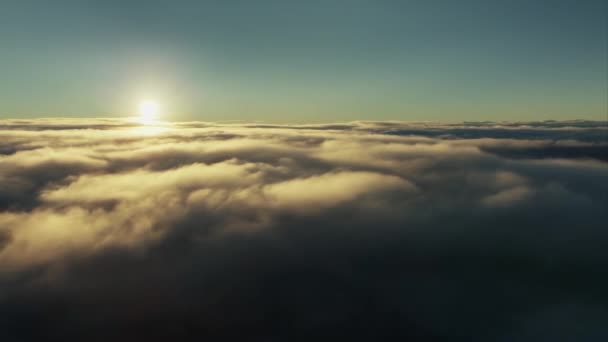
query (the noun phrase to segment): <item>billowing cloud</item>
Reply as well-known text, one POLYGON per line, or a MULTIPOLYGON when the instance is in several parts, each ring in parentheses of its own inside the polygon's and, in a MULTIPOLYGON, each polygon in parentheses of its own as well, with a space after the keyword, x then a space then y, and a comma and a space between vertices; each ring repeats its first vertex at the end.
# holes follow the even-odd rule
POLYGON ((457 340, 540 340, 558 337, 595 340, 608 336, 604 271, 608 263, 606 223, 608 219, 608 129, 604 123, 584 121, 557 122, 432 124, 428 123, 370 122, 294 126, 187 122, 151 127, 120 120, 49 119, 0 121, 0 340, 162 340, 189 339, 274 341, 342 338, 348 340, 408 339, 416 341, 457 340))

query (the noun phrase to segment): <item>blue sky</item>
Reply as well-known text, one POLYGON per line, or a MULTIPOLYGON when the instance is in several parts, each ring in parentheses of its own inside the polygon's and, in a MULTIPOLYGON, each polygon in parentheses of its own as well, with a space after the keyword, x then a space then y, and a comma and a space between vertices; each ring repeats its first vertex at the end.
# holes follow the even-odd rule
POLYGON ((466 1, 367 1, 363 0, 337 1, 5 1, 0 6, 0 117, 11 118, 49 116, 95 117, 133 115, 140 100, 150 98, 160 103, 165 120, 235 120, 289 122, 343 121, 348 120, 478 120, 607 119, 607 22, 605 1, 540 1, 466 1))

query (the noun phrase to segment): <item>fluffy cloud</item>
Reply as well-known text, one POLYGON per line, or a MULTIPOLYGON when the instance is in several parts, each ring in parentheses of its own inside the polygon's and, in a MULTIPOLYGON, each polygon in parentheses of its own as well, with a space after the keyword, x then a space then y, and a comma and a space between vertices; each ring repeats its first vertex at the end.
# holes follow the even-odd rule
POLYGON ((144 128, 128 121, 50 119, 0 121, 0 336, 1 340, 58 339, 90 340, 193 339, 231 340, 238 337, 263 341, 333 338, 368 340, 399 337, 414 340, 537 340, 554 336, 597 339, 608 335, 604 271, 608 263, 606 223, 608 216, 608 130, 603 123, 582 121, 562 122, 433 124, 427 123, 371 122, 300 126, 223 124, 191 122, 144 128))

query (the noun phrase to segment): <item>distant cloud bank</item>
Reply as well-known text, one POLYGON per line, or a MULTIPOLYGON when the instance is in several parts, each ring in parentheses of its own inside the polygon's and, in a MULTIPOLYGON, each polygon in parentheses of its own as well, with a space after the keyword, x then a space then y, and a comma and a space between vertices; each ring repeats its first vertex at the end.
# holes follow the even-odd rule
POLYGON ((413 341, 536 341, 563 338, 584 341, 608 339, 608 278, 605 274, 608 263, 608 127, 606 122, 583 121, 433 123, 363 122, 323 125, 228 124, 189 122, 146 127, 124 120, 0 120, 0 341, 49 340, 234 340, 269 341, 338 339, 367 341, 394 338, 413 341))

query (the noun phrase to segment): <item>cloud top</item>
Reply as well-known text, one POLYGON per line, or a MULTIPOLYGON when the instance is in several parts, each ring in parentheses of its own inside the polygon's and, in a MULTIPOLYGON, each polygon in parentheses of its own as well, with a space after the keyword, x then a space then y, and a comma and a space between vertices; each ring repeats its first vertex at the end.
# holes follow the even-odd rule
POLYGON ((547 336, 543 327, 551 326, 577 339, 606 337, 605 280, 608 207, 608 129, 603 122, 577 121, 452 123, 359 122, 324 125, 282 125, 187 122, 151 127, 120 120, 41 119, 0 121, 0 322, 0 339, 33 340, 43 336, 60 340, 172 338, 226 340, 239 337, 262 341, 335 337, 359 340, 400 337, 418 340, 537 340, 547 336), (572 313, 590 319, 568 319, 572 313))

